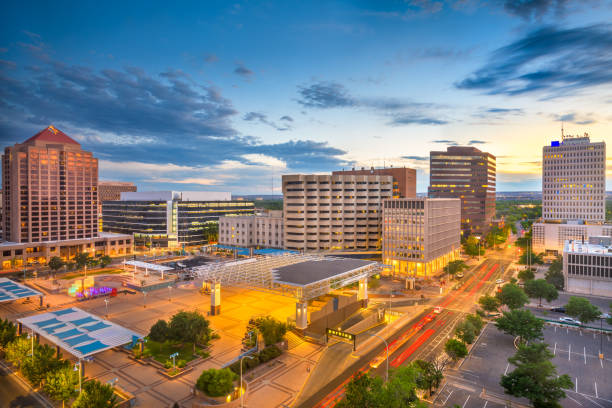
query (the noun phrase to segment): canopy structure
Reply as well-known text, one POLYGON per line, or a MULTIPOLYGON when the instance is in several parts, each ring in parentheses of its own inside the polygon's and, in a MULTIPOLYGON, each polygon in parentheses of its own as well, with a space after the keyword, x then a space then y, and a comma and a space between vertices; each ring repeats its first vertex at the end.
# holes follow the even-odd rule
POLYGON ((37 291, 19 283, 17 283, 7 278, 0 278, 0 303, 12 301, 33 296, 44 296, 41 292, 37 291))
POLYGON ((75 307, 57 311, 44 313, 16 320, 29 329, 38 334, 80 359, 93 355, 106 350, 132 342, 144 336, 111 322, 86 312, 75 307))
POLYGON ((166 266, 152 263, 148 263, 139 261, 125 261, 123 265, 128 265, 132 266, 136 269, 136 268, 140 268, 145 270, 145 275, 148 275, 148 271, 153 271, 161 273, 162 280, 164 276, 164 272, 173 270, 173 268, 166 266))

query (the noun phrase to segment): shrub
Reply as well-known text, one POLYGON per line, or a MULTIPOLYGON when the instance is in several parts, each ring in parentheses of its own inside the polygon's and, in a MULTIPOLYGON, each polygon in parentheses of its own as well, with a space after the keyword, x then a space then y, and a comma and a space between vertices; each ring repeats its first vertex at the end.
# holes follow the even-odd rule
POLYGON ((169 332, 169 328, 167 323, 165 320, 159 319, 151 328, 148 337, 152 340, 159 342, 163 342, 168 338, 169 332))
POLYGON ((7 319, 6 320, 2 319, 0 322, 0 347, 4 348, 11 342, 15 340, 16 336, 17 328, 12 322, 7 319))
POLYGON ((283 338, 286 333, 288 329, 287 324, 280 321, 270 316, 266 316, 261 318, 251 319, 249 323, 253 324, 262 335, 265 345, 268 346, 275 344, 283 340, 283 338))
POLYGON ((13 342, 9 343, 6 348, 6 359, 10 362, 18 367, 21 365, 31 351, 31 340, 27 339, 24 335, 16 338, 13 342))
POLYGON ((82 387, 82 391, 73 404, 71 408, 109 408, 118 406, 117 396, 114 393, 113 387, 107 384, 104 384, 96 380, 91 380, 84 383, 82 387))
POLYGON ((176 366, 179 368, 182 368, 186 366, 186 361, 183 359, 181 359, 176 362, 176 366))
POLYGON ((262 364, 273 359, 281 355, 282 354, 282 350, 276 346, 274 345, 273 345, 262 350, 259 354, 259 360, 260 360, 262 364))
POLYGON ((171 360, 166 360, 164 363, 164 367, 167 369, 169 369, 173 367, 173 364, 171 360))
POLYGON ((465 320, 471 324, 477 329, 477 333, 481 333, 480 332, 484 326, 484 322, 481 317, 477 315, 470 314, 465 317, 465 320))
POLYGON ((211 368, 202 372, 196 383, 196 387, 203 392, 212 397, 217 397, 226 395, 233 390, 233 382, 239 377, 228 368, 218 369, 211 368))

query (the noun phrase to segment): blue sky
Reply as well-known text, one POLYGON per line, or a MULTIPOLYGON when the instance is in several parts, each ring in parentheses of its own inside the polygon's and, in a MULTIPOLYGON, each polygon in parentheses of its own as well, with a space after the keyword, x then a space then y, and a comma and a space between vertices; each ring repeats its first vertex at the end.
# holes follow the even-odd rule
MULTIPOLYGON (((4 5, 0 23, 0 135, 2 146, 20 142, 51 123, 67 133, 100 158, 100 178, 135 182, 141 190, 163 189, 208 190, 270 194, 279 192, 282 173, 327 172, 335 169, 366 166, 405 166, 418 168, 418 192, 428 189, 428 153, 453 144, 472 145, 498 156, 498 191, 540 189, 541 147, 560 136, 561 122, 569 134, 589 133, 594 141, 612 141, 612 0, 461 0, 449 1, 409 0, 405 1, 239 2, 92 2, 14 2, 4 5)), ((607 187, 612 189, 612 164, 608 164, 607 187)))

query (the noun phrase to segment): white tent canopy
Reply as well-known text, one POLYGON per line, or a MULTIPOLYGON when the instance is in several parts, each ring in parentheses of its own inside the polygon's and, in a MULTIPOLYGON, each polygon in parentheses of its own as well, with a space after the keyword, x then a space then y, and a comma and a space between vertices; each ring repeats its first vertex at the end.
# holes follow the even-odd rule
POLYGON ((137 261, 125 261, 123 265, 128 265, 132 266, 136 269, 136 268, 140 268, 145 270, 145 276, 148 275, 149 270, 161 273, 162 280, 164 276, 164 272, 168 271, 173 270, 173 268, 162 265, 137 261))
POLYGON ((22 284, 13 281, 7 278, 0 278, 0 303, 12 301, 33 296, 43 296, 42 293, 22 284))

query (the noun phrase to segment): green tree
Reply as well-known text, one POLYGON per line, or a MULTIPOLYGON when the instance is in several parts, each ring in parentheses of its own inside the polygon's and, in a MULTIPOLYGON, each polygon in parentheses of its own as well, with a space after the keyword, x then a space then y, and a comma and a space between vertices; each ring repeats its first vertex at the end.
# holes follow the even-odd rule
POLYGON ((103 268, 107 267, 112 261, 111 257, 107 255, 102 255, 104 256, 100 257, 99 262, 100 267, 103 268))
POLYGON ((468 321, 464 320, 457 325, 455 331, 455 335, 462 341, 467 344, 472 344, 478 333, 476 328, 473 324, 468 321))
POLYGON ((474 257, 479 255, 479 251, 480 251, 480 255, 484 255, 485 252, 482 243, 479 247, 479 241, 476 237, 472 236, 469 236, 463 245, 464 251, 467 255, 474 257))
POLYGON ((117 397, 114 393, 113 387, 107 384, 104 384, 96 380, 92 380, 85 382, 82 386, 82 391, 73 404, 71 408, 115 408, 119 406, 119 402, 117 397))
POLYGON ((444 268, 444 272, 454 277, 455 275, 468 267, 463 260, 453 260, 455 261, 450 261, 444 268))
POLYGON ((558 298, 558 294, 557 290, 554 285, 550 284, 546 280, 542 279, 538 279, 536 280, 531 280, 526 282, 524 288, 526 294, 531 298, 535 298, 539 299, 539 306, 542 307, 542 298, 546 299, 547 303, 558 298))
POLYGON ((195 354, 195 346, 196 342, 207 343, 210 338, 211 331, 208 320, 199 312, 195 311, 192 312, 180 311, 172 317, 169 326, 170 335, 176 340, 193 342, 193 350, 195 354))
POLYGON ((478 335, 480 333, 485 324, 481 317, 476 314, 470 314, 466 315, 465 320, 466 321, 473 325, 476 329, 478 335))
POLYGON ((418 368, 419 372, 418 376, 416 380, 416 385, 418 389, 426 391, 431 395, 433 389, 438 388, 443 378, 443 368, 436 364, 432 362, 421 360, 415 360, 412 364, 418 368))
POLYGON ((565 307, 567 315, 571 316, 579 320, 582 324, 586 324, 598 318, 601 314, 600 310, 595 306, 591 304, 589 300, 585 298, 572 296, 565 307))
POLYGON ((544 321, 538 318, 528 310, 518 309, 503 313, 502 317, 498 318, 495 323, 497 328, 502 331, 513 336, 519 336, 522 342, 528 342, 537 339, 543 338, 542 329, 543 331, 544 321))
POLYGON ((518 277, 521 281, 526 282, 534 279, 535 277, 533 270, 530 268, 522 270, 518 273, 518 277))
POLYGON ((501 304, 508 306, 508 308, 512 309, 516 309, 521 308, 529 301, 528 297, 522 289, 517 285, 512 283, 508 283, 501 287, 500 291, 496 293, 496 297, 500 300, 501 304))
POLYGON ((287 324, 280 321, 270 316, 258 318, 250 321, 262 335, 265 345, 268 346, 275 344, 282 341, 288 329, 287 324))
POLYGON ((214 397, 224 396, 230 393, 234 387, 233 383, 239 377, 228 368, 218 369, 211 368, 202 372, 196 383, 196 387, 209 396, 214 397))
POLYGON ((87 253, 82 252, 75 255, 74 259, 77 269, 81 269, 85 267, 89 263, 91 258, 89 254, 87 253))
POLYGON ((542 254, 535 254, 534 252, 530 251, 524 251, 521 255, 518 262, 520 264, 525 265, 529 264, 534 265, 538 264, 540 265, 544 263, 542 254))
POLYGON ((572 387, 572 381, 568 375, 557 376, 556 368, 550 361, 553 355, 547 348, 547 343, 535 343, 527 346, 520 346, 516 354, 507 360, 517 367, 512 372, 502 376, 500 384, 504 387, 506 393, 514 396, 527 398, 535 408, 554 408, 561 407, 558 401, 566 396, 563 390, 572 387))
POLYGON ((78 393, 76 389, 78 385, 78 373, 70 366, 66 366, 47 373, 44 385, 44 390, 54 399, 62 402, 63 407, 64 403, 75 397, 78 393))
POLYGON ((33 385, 38 386, 45 379, 47 374, 70 364, 67 361, 57 358, 55 349, 48 345, 42 345, 35 343, 34 352, 34 357, 29 356, 24 359, 21 366, 21 370, 23 374, 33 385))
POLYGON ((13 364, 18 367, 25 361, 27 357, 31 352, 31 340, 26 338, 25 336, 21 336, 16 338, 13 342, 9 343, 6 348, 6 359, 13 364))
POLYGON ((14 341, 16 337, 17 328, 12 322, 7 319, 0 319, 0 348, 5 348, 9 343, 14 341))
POLYGON ((490 312, 494 312, 498 310, 498 309, 501 304, 500 300, 496 297, 486 295, 481 297, 478 301, 483 310, 490 312))
POLYGON ((48 264, 49 268, 53 271, 54 275, 58 270, 64 266, 64 263, 60 257, 54 256, 49 260, 48 264))
POLYGON ((162 342, 168 339, 170 332, 169 327, 166 321, 160 318, 151 328, 148 336, 152 341, 162 342))
POLYGON ((564 290, 564 278, 562 270, 562 257, 559 256, 552 262, 548 270, 545 274, 545 280, 549 283, 555 286, 556 290, 564 290))
POLYGON ((378 377, 373 377, 366 373, 358 372, 349 382, 346 387, 344 398, 334 406, 337 408, 368 407, 376 408, 382 406, 383 394, 383 381, 378 377))
POLYGON ((461 358, 465 357, 468 353, 466 345, 462 341, 455 339, 449 339, 445 345, 445 351, 450 358, 454 361, 456 361, 461 358))

